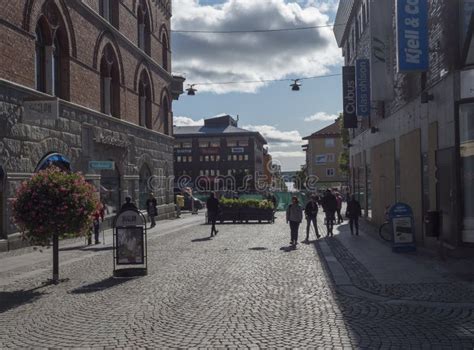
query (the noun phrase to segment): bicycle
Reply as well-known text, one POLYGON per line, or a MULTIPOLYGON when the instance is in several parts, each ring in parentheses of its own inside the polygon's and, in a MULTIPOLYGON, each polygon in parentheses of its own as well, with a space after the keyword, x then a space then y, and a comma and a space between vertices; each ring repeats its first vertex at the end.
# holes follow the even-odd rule
POLYGON ((393 233, 391 223, 389 219, 389 215, 388 214, 390 206, 387 206, 385 210, 385 221, 380 225, 379 230, 379 235, 381 239, 388 242, 392 242, 393 240, 393 233))

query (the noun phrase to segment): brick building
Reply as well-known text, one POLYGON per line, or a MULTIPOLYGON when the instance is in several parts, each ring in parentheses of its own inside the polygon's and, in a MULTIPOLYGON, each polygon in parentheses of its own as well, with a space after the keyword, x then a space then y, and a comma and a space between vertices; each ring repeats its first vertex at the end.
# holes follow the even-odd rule
POLYGON ((335 23, 345 23, 334 28, 336 39, 342 50, 346 66, 357 66, 361 59, 368 59, 370 63, 370 113, 366 116, 358 115, 358 126, 351 130, 350 153, 351 183, 355 193, 360 193, 366 215, 377 224, 383 223, 385 207, 399 201, 405 202, 413 208, 415 216, 415 237, 418 244, 437 247, 439 242, 422 225, 424 214, 428 211, 438 211, 441 215, 440 226, 440 241, 451 253, 470 251, 474 242, 474 189, 472 182, 474 165, 473 148, 474 138, 473 47, 472 35, 474 28, 472 0, 429 0, 401 1, 389 0, 385 1, 351 0, 340 2, 335 23), (409 60, 416 63, 419 57, 427 57, 427 66, 421 69, 409 71, 399 63, 404 60, 402 50, 397 56, 397 41, 408 39, 406 32, 400 32, 406 24, 414 25, 412 16, 420 16, 422 21, 412 33, 421 36, 415 41, 410 41, 409 45, 429 43, 409 60), (408 16, 408 21, 397 21, 397 12, 408 16), (423 19, 425 13, 427 18, 426 25, 423 19))
POLYGON ((339 167, 339 157, 343 150, 341 135, 341 123, 337 119, 335 122, 324 128, 304 138, 308 143, 302 148, 306 153, 306 168, 308 176, 316 176, 318 180, 318 187, 332 188, 334 187, 341 188, 347 184, 347 177, 341 171, 339 167))
POLYGON ((202 189, 215 189, 215 179, 223 179, 218 188, 223 186, 229 189, 238 188, 247 183, 249 189, 255 189, 255 181, 257 177, 264 175, 264 151, 263 147, 267 142, 260 133, 239 128, 237 120, 227 114, 205 119, 203 126, 174 126, 175 146, 175 158, 174 169, 176 178, 188 175, 194 187, 198 186, 202 189), (232 184, 225 182, 227 176, 232 176, 236 181, 232 184), (248 182, 244 180, 247 175, 248 182))
MULTIPOLYGON (((2 0, 0 20, 0 209, 0 238, 5 238, 16 231, 11 222, 7 200, 13 197, 18 183, 49 163, 59 159, 74 171, 81 171, 100 191, 101 197, 106 203, 110 214, 117 210, 126 195, 130 195, 141 207, 150 183, 149 178, 153 175, 173 175, 172 100, 178 99, 184 79, 171 75, 170 30, 171 0, 91 0, 75 1, 53 0, 30 0, 10 1, 2 0)), ((160 205, 159 214, 163 217, 171 216, 173 212, 171 188, 155 180, 154 189, 160 205)))

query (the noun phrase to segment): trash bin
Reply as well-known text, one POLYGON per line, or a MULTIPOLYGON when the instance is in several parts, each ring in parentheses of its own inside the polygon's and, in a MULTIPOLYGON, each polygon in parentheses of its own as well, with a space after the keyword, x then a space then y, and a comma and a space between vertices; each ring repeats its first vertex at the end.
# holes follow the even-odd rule
POLYGON ((440 215, 439 211, 427 211, 425 215, 424 221, 425 227, 425 235, 428 237, 437 237, 439 236, 440 228, 440 221, 439 219, 440 215))

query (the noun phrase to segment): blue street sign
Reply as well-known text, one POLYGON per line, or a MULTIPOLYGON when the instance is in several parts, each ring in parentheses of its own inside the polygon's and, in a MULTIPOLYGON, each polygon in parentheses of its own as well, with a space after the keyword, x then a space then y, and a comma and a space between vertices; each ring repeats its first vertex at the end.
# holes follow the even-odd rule
POLYGON ((356 62, 356 95, 357 117, 370 117, 370 99, 371 95, 370 88, 370 59, 357 59, 356 62))
POLYGON ((114 161, 89 161, 89 169, 92 170, 113 170, 115 169, 115 165, 114 161))
POLYGON ((392 206, 389 211, 390 224, 393 232, 393 243, 392 250, 396 252, 416 251, 415 240, 415 228, 412 208, 407 204, 399 202, 392 206))
POLYGON ((429 67, 428 17, 428 0, 397 0, 397 52, 398 72, 423 71, 427 71, 429 67))

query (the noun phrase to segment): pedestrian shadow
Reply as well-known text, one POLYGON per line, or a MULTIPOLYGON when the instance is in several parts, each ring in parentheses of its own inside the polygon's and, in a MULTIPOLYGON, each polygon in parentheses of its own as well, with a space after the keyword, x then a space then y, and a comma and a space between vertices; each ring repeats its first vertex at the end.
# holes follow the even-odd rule
POLYGON ((253 248, 248 248, 249 250, 256 251, 264 251, 269 249, 265 247, 251 247, 253 248))
POLYGON ((119 278, 109 277, 105 279, 97 282, 89 284, 83 285, 70 291, 69 294, 85 294, 97 292, 105 290, 122 284, 130 280, 126 278, 119 278))
POLYGON ((291 246, 284 246, 280 248, 281 251, 286 252, 291 252, 296 250, 297 249, 291 246))
POLYGON ((203 242, 210 241, 211 239, 211 237, 207 237, 203 238, 199 238, 191 240, 191 242, 195 243, 198 242, 203 242))
POLYGON ((32 303, 42 297, 43 293, 36 290, 42 287, 42 286, 27 290, 21 290, 9 292, 1 291, 0 294, 0 314, 7 311, 26 304, 32 303))
POLYGON ((82 251, 101 251, 112 250, 113 248, 113 246, 108 246, 100 245, 102 246, 96 245, 83 245, 79 246, 76 246, 61 248, 58 250, 62 252, 69 251, 77 251, 75 250, 82 251))

